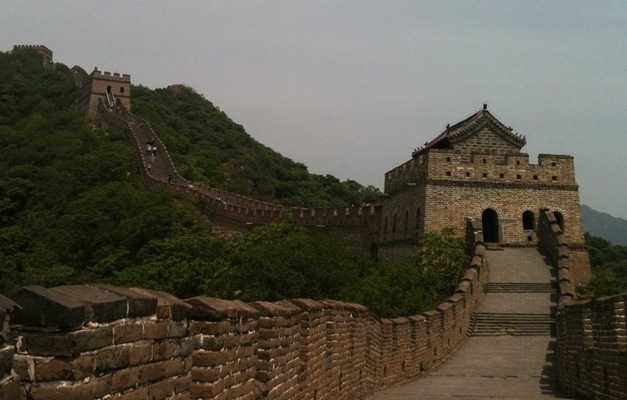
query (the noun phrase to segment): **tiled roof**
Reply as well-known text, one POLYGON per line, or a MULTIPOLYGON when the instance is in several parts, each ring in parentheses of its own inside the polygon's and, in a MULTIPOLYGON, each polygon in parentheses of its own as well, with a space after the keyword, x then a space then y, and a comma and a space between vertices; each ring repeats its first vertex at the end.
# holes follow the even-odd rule
POLYGON ((478 131, 484 124, 488 123, 492 125, 496 133, 508 142, 521 149, 526 143, 526 138, 522 135, 513 132, 512 128, 507 126, 502 123, 487 110, 487 106, 485 104, 483 109, 463 120, 451 126, 447 125, 446 129, 433 140, 425 143, 422 147, 416 148, 412 154, 414 156, 430 148, 434 147, 446 141, 453 144, 462 140, 478 131))

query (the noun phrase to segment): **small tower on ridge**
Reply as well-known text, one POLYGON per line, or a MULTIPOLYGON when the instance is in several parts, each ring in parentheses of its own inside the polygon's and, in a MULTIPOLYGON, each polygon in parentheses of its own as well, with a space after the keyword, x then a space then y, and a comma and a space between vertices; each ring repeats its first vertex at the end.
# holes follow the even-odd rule
POLYGON ((115 107, 117 101, 119 100, 126 109, 130 111, 131 105, 131 84, 130 75, 126 74, 121 75, 118 73, 102 72, 95 68, 93 72, 88 76, 84 85, 80 88, 77 102, 78 110, 84 113, 91 118, 96 118, 98 103, 101 99, 106 107, 115 107))

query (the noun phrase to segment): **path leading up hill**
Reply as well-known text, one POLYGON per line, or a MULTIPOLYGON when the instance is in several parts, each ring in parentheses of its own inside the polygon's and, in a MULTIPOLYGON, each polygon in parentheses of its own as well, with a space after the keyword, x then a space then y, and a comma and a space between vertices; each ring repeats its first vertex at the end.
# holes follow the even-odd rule
POLYGON ((369 397, 368 400, 429 400, 448 399, 469 400, 492 399, 517 399, 522 400, 560 398, 572 398, 560 394, 557 388, 555 365, 555 345, 553 315, 556 306, 555 281, 551 266, 536 248, 507 248, 488 251, 486 256, 489 267, 489 281, 486 293, 476 311, 475 327, 471 336, 449 360, 435 371, 422 378, 404 385, 380 391, 369 397))

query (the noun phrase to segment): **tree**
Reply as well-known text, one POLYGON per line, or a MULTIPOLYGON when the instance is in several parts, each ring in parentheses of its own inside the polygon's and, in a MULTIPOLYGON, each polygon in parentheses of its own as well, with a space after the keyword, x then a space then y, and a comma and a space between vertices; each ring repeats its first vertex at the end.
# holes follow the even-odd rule
POLYGON ((589 247, 590 260, 593 277, 585 290, 588 291, 582 294, 586 297, 596 297, 617 294, 623 292, 627 292, 627 246, 623 246, 613 245, 610 241, 585 233, 586 242, 589 247))
POLYGON ((381 317, 394 317, 411 315, 431 309, 447 297, 451 295, 459 280, 463 267, 468 263, 468 257, 465 253, 463 241, 453 236, 453 231, 448 228, 438 233, 430 233, 425 236, 408 262, 397 262, 383 261, 373 266, 355 286, 350 289, 348 299, 365 305, 381 317))
POLYGON ((227 252, 224 265, 217 275, 217 281, 213 283, 226 289, 219 294, 232 298, 237 298, 248 301, 257 300, 266 300, 271 301, 301 297, 317 299, 326 298, 340 298, 348 283, 358 274, 360 257, 348 247, 344 237, 336 233, 313 233, 288 223, 270 225, 258 228, 232 243, 227 252))

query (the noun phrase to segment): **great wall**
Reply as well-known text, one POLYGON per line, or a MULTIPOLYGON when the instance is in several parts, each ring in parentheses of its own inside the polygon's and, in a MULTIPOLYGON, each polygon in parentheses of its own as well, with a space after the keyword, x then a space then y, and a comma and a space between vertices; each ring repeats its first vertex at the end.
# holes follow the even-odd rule
MULTIPOLYGON (((472 345, 470 337, 477 334, 481 305, 490 294, 490 278, 499 266, 486 255, 501 247, 539 249, 549 262, 557 303, 549 323, 555 334, 555 376, 561 390, 579 399, 627 399, 627 328, 625 314, 627 294, 585 301, 577 300, 576 284, 590 278, 585 268, 588 254, 579 239, 580 221, 573 217, 564 231, 564 218, 576 216, 572 209, 579 206, 574 179, 559 183, 566 175, 550 173, 540 187, 534 183, 542 174, 531 174, 529 180, 518 184, 515 170, 495 158, 485 157, 479 163, 488 167, 479 177, 496 171, 498 179, 510 179, 501 187, 556 191, 569 205, 544 208, 540 206, 531 230, 522 212, 525 235, 522 241, 494 247, 487 214, 479 218, 465 218, 464 235, 475 254, 454 294, 433 310, 418 315, 389 320, 377 318, 363 306, 328 300, 293 299, 274 303, 260 302, 246 303, 203 297, 182 300, 166 293, 101 285, 70 286, 51 288, 26 286, 9 299, 0 295, 0 399, 357 399, 388 395, 379 390, 420 377, 414 384, 426 383, 439 366, 455 364, 455 355, 472 345)), ((364 249, 387 234, 397 233, 396 221, 380 225, 387 211, 381 205, 338 209, 294 209, 262 202, 188 182, 179 176, 162 142, 146 121, 130 113, 130 82, 123 77, 94 71, 128 85, 123 98, 107 102, 107 88, 96 97, 95 111, 102 124, 124 128, 140 162, 141 179, 146 187, 169 186, 179 197, 194 201, 225 233, 238 234, 256 226, 289 218, 313 229, 338 226, 364 249), (148 161, 143 144, 151 137, 157 140, 160 156, 148 161)), ((77 66, 71 69, 56 64, 83 92, 89 76, 77 66)), ((403 203, 403 194, 417 186, 412 180, 399 185, 399 178, 390 178, 390 193, 400 188, 398 200, 403 203)), ((430 154, 418 149, 414 161, 420 165, 420 156, 445 157, 442 141, 434 140, 430 154)), ((457 152, 449 152, 448 159, 433 164, 442 176, 434 185, 454 178, 445 166, 457 152)), ((518 235, 504 218, 497 239, 518 235)), ((407 227, 402 237, 386 242, 403 246, 412 236, 407 227)), ((503 329, 496 321, 497 335, 515 335, 516 328, 503 329)), ((447 126, 446 142, 464 136, 447 126)), ((44 64, 52 65, 52 52, 48 50, 44 56, 44 64)), ((503 215, 508 211, 479 199, 503 215)), ((564 159, 554 155, 547 163, 559 164, 564 159)), ((519 302, 525 296, 515 291, 509 294, 519 302)), ((538 333, 550 343, 553 332, 538 333)), ((424 220, 420 220, 414 230, 424 232, 424 220)), ((472 122, 490 116, 482 112, 472 122)), ((415 215, 428 211, 425 203, 415 215)), ((467 395, 473 391, 470 386, 464 388, 467 395)))

